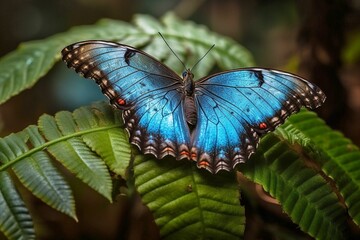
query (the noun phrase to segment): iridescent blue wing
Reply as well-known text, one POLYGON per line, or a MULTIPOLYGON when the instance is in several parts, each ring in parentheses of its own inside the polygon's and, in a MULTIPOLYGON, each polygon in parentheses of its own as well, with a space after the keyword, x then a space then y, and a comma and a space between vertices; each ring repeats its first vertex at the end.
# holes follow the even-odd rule
POLYGON ((181 86, 181 79, 177 74, 149 55, 132 47, 111 42, 101 41, 86 41, 73 44, 63 49, 62 54, 67 66, 74 69, 84 77, 94 79, 101 88, 103 93, 109 98, 112 105, 123 110, 123 117, 126 128, 130 136, 130 142, 136 145, 145 153, 150 153, 159 158, 169 155, 175 156, 178 159, 185 158, 189 158, 190 133, 184 116, 183 105, 184 96, 180 90, 181 86))
POLYGON ((300 77, 287 73, 274 70, 249 68, 220 73, 200 80, 196 83, 195 92, 195 98, 198 118, 195 130, 192 134, 192 143, 191 156, 193 160, 197 161, 198 166, 207 168, 210 172, 216 172, 222 169, 231 170, 236 164, 246 161, 255 150, 258 144, 260 136, 265 133, 271 131, 284 122, 287 117, 293 113, 298 112, 302 106, 309 108, 315 108, 321 105, 325 100, 325 95, 318 87, 300 77))

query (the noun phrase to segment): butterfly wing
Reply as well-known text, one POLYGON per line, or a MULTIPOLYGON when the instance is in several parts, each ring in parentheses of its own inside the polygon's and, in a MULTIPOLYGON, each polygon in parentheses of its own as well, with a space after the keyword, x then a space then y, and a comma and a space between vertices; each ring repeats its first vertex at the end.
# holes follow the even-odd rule
POLYGON ((298 112, 302 106, 309 108, 315 108, 321 105, 325 100, 325 95, 318 87, 299 77, 279 70, 255 69, 241 69, 217 74, 200 80, 196 83, 195 92, 196 105, 198 112, 198 118, 196 129, 192 134, 192 146, 191 153, 192 159, 197 161, 199 167, 204 167, 213 172, 217 172, 222 169, 230 170, 238 163, 245 162, 256 149, 261 135, 274 129, 285 121, 285 119, 293 113, 298 112))
POLYGON ((72 68, 77 72, 87 78, 94 79, 101 88, 103 93, 109 98, 112 105, 123 110, 123 117, 126 128, 130 136, 130 142, 136 145, 145 153, 150 153, 159 158, 169 155, 175 156, 179 159, 184 158, 189 158, 189 145, 190 133, 184 117, 183 106, 183 101, 184 97, 179 89, 181 88, 181 80, 178 75, 161 63, 149 55, 141 51, 126 45, 103 41, 83 41, 85 42, 76 43, 64 48, 62 52, 63 58, 68 67, 72 68))

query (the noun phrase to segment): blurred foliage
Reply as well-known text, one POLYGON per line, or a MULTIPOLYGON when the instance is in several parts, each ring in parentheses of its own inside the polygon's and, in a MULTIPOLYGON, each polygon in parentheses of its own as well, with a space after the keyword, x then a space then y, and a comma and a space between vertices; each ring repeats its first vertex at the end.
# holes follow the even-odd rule
POLYGON ((349 64, 355 65, 359 63, 360 61, 360 29, 359 31, 352 34, 349 37, 348 43, 344 49, 342 56, 344 63, 349 64))

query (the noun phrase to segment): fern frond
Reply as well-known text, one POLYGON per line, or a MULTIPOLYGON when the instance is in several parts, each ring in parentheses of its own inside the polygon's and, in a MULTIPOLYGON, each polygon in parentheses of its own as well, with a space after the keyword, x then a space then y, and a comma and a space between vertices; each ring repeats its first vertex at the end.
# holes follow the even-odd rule
MULTIPOLYGON (((286 123, 281 128, 285 129, 289 128, 293 128, 288 135, 292 132, 298 137, 301 136, 309 140, 301 141, 294 141, 295 145, 285 141, 272 133, 265 136, 261 141, 260 147, 254 156, 245 164, 240 169, 247 177, 263 186, 263 188, 279 201, 284 211, 289 215, 293 222, 297 223, 303 231, 318 239, 345 239, 350 230, 347 224, 347 211, 341 203, 338 192, 340 191, 345 200, 351 202, 356 205, 358 201, 353 201, 354 196, 358 195, 359 190, 359 186, 354 186, 357 190, 352 192, 352 196, 348 196, 342 193, 341 187, 335 189, 333 183, 329 181, 332 177, 326 170, 326 166, 321 163, 321 161, 328 161, 332 162, 335 160, 327 159, 326 154, 329 154, 330 148, 324 148, 323 140, 328 139, 327 134, 333 135, 335 132, 329 128, 317 117, 315 113, 307 111, 301 111, 300 113, 290 117, 286 123), (312 146, 308 147, 309 141, 312 146)), ((349 181, 348 183, 354 183, 356 176, 343 172, 343 177, 349 181)))
POLYGON ((245 222, 245 214, 244 209, 240 204, 240 200, 238 188, 236 181, 235 173, 222 172, 221 174, 213 175, 206 171, 199 171, 192 163, 184 161, 175 161, 172 159, 165 159, 159 160, 152 157, 138 155, 135 160, 134 167, 134 173, 136 177, 135 183, 144 203, 148 206, 154 215, 155 221, 160 229, 161 236, 166 239, 207 239, 211 238, 216 239, 238 239, 243 237, 245 222))
POLYGON ((54 117, 47 115, 40 116, 39 126, 30 126, 21 132, 0 139, 0 153, 2 164, 0 168, 0 173, 4 178, 3 187, 1 191, 3 200, 1 208, 0 221, 4 223, 1 230, 12 239, 12 227, 22 236, 27 232, 34 233, 30 216, 22 202, 21 198, 12 184, 12 179, 8 176, 6 171, 13 170, 16 176, 26 188, 37 197, 50 206, 76 219, 74 198, 70 187, 61 174, 51 162, 53 157, 61 163, 71 172, 75 174, 78 178, 111 201, 112 184, 107 167, 113 172, 125 178, 125 172, 130 160, 130 148, 126 134, 121 128, 122 124, 119 112, 114 110, 106 103, 98 103, 88 107, 79 108, 72 113, 63 111, 58 113, 54 117), (9 187, 13 188, 12 192, 13 196, 6 196, 9 187), (16 198, 12 204, 6 197, 16 198), (106 147, 101 147, 106 143, 106 147), (19 207, 23 208, 20 212, 19 207), (21 220, 25 221, 24 225, 21 220))
POLYGON ((29 212, 26 206, 7 172, 0 172, 0 229, 3 234, 9 239, 21 239, 25 240, 30 239, 35 239, 35 233, 32 220, 29 214, 29 212))
POLYGON ((316 158, 317 162, 329 178, 332 179, 337 187, 336 191, 339 191, 345 202, 349 214, 355 223, 359 226, 360 222, 360 152, 359 148, 346 138, 339 132, 333 130, 325 124, 323 120, 319 119, 313 112, 305 112, 302 117, 298 115, 294 115, 285 126, 288 124, 296 125, 297 128, 304 133, 306 137, 311 138, 318 148, 322 150, 323 158, 316 158))

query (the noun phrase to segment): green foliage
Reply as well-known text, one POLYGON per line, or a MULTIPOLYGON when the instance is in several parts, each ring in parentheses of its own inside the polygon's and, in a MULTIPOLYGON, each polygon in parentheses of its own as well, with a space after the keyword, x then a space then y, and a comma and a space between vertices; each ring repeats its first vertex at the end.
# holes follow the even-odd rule
POLYGON ((9 239, 31 239, 28 234, 34 232, 30 217, 6 170, 12 169, 16 177, 37 197, 50 206, 76 219, 74 197, 69 185, 59 171, 53 166, 51 157, 55 158, 82 181, 111 201, 112 183, 107 167, 111 167, 112 171, 120 175, 124 174, 130 158, 130 147, 125 132, 121 130, 120 116, 118 112, 114 112, 108 105, 104 103, 78 109, 72 113, 63 111, 58 113, 54 117, 44 114, 39 120, 38 126, 30 126, 16 134, 12 134, 0 140, 0 151, 2 164, 0 168, 2 179, 0 201, 3 213, 0 217, 0 222, 6 222, 6 225, 2 225, 2 230, 9 239), (115 149, 121 149, 118 153, 115 149), (17 226, 15 232, 13 226, 17 226))
MULTIPOLYGON (((128 180, 129 185, 134 185, 145 203, 152 212, 162 237, 168 239, 236 239, 244 237, 245 221, 244 206, 240 205, 240 193, 234 172, 214 175, 196 168, 194 162, 176 161, 170 157, 160 160, 138 154, 128 143, 128 137, 123 128, 120 112, 111 108, 107 103, 97 103, 71 112, 61 111, 54 116, 42 115, 37 126, 29 126, 22 131, 0 139, 0 230, 10 239, 35 239, 35 233, 31 216, 14 183, 16 178, 33 194, 51 207, 76 219, 75 204, 72 191, 64 176, 52 162, 56 160, 83 182, 111 201, 112 185, 109 171, 128 180)), ((349 221, 353 221, 357 228, 360 221, 359 161, 360 151, 350 141, 328 127, 314 113, 304 111, 289 118, 275 133, 266 135, 262 140, 258 151, 248 162, 239 166, 238 170, 249 179, 262 185, 265 190, 278 200, 283 209, 300 229, 317 239, 345 239, 349 231, 349 221)), ((192 66, 215 42, 216 46, 195 71, 198 76, 206 75, 215 65, 223 69, 227 69, 253 65, 251 55, 242 47, 230 39, 222 37, 201 26, 181 20, 170 14, 159 21, 149 16, 137 15, 132 24, 111 20, 103 20, 92 26, 82 26, 46 39, 23 44, 15 51, 0 59, 0 101, 3 102, 23 90, 30 87, 59 60, 61 49, 68 44, 78 41, 92 39, 112 40, 140 47, 180 72, 183 67, 165 46, 163 41, 158 35, 159 30, 182 60, 192 66)))
POLYGON ((360 59, 360 33, 359 31, 355 31, 357 32, 351 34, 351 36, 350 36, 347 44, 342 53, 342 58, 345 63, 350 64, 356 64, 360 59))
MULTIPOLYGON (((313 152, 307 152, 307 147, 301 148, 296 143, 292 145, 274 134, 268 134, 262 139, 262 143, 255 155, 248 163, 241 167, 241 171, 248 177, 254 181, 262 185, 264 189, 277 199, 282 205, 283 210, 288 214, 293 221, 299 225, 302 230, 319 239, 343 239, 346 232, 346 213, 337 196, 328 182, 320 173, 321 169, 314 169, 308 166, 311 162, 315 164, 310 156, 313 152)), ((318 119, 314 113, 304 112, 293 117, 300 119, 298 123, 293 123, 293 128, 298 128, 307 123, 318 119)), ((318 123, 313 125, 317 128, 321 128, 324 123, 318 123)), ((293 122, 291 117, 287 122, 293 122)), ((315 145, 317 147, 321 148, 321 146, 315 145)))
POLYGON ((29 212, 19 194, 8 173, 6 172, 0 172, 0 209, 1 207, 0 216, 0 230, 10 239, 35 239, 35 233, 32 220, 29 214, 29 212))
POLYGON ((135 161, 134 168, 136 186, 138 191, 142 195, 142 200, 150 209, 153 212, 155 220, 160 229, 161 236, 167 239, 195 239, 200 238, 208 239, 216 236, 216 239, 238 239, 243 236, 245 221, 245 214, 244 209, 239 203, 239 193, 236 181, 235 173, 222 172, 215 177, 210 173, 206 171, 199 171, 194 164, 184 161, 178 161, 176 162, 172 159, 157 160, 152 157, 138 155, 135 161))
POLYGON ((302 118, 299 114, 294 116, 285 124, 285 128, 291 124, 296 125, 299 131, 303 132, 304 135, 312 139, 313 144, 319 149, 319 154, 316 156, 312 156, 323 172, 326 177, 326 180, 330 183, 334 193, 338 195, 341 201, 344 201, 348 212, 354 222, 358 225, 360 224, 360 194, 359 190, 360 184, 359 178, 360 174, 360 152, 358 147, 353 144, 350 140, 345 138, 340 132, 334 131, 324 124, 324 122, 309 112, 302 118))

